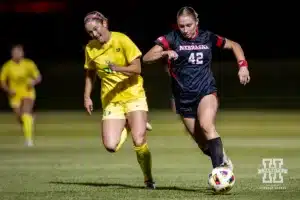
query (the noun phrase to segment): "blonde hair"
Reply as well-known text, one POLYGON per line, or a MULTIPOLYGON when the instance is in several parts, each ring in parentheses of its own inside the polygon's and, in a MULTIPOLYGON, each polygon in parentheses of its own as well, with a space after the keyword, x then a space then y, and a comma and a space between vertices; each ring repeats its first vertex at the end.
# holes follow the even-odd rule
POLYGON ((97 11, 94 11, 87 13, 84 19, 84 23, 86 23, 90 21, 94 20, 98 21, 102 23, 105 21, 108 21, 108 19, 101 13, 97 11))
POLYGON ((191 7, 186 6, 184 7, 183 7, 180 9, 179 10, 177 13, 177 19, 181 16, 185 15, 189 15, 192 16, 193 19, 197 22, 199 21, 198 17, 198 13, 191 7))

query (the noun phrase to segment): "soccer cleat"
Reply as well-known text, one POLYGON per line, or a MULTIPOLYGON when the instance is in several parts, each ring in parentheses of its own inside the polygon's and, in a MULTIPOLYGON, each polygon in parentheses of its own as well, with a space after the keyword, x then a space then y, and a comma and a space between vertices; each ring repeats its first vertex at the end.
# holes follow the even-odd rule
POLYGON ((145 181, 145 187, 148 189, 156 189, 156 187, 155 182, 151 181, 145 181))
POLYGON ((206 183, 210 186, 211 186, 210 181, 210 179, 212 175, 212 173, 209 173, 208 178, 208 182, 206 183))
POLYGON ((152 126, 148 121, 146 124, 146 128, 148 131, 152 131, 152 126))
POLYGON ((223 161, 224 159, 223 163, 224 161, 223 165, 227 167, 232 171, 233 171, 234 167, 232 162, 231 159, 224 154, 223 161))
POLYGON ((26 146, 29 147, 33 147, 34 145, 33 141, 31 140, 27 140, 25 143, 26 146))

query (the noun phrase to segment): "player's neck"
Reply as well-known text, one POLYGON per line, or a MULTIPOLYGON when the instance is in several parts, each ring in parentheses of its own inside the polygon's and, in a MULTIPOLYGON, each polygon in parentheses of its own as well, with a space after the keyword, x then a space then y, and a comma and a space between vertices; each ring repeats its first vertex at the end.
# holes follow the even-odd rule
POLYGON ((18 64, 23 60, 23 58, 15 59, 17 58, 12 58, 12 61, 18 64))
POLYGON ((193 36, 192 35, 192 39, 194 39, 198 36, 199 30, 198 32, 198 28, 197 28, 193 36))
POLYGON ((111 38, 111 33, 109 30, 105 36, 105 38, 106 38, 104 42, 101 43, 100 41, 101 44, 103 47, 110 42, 111 38))
POLYGON ((108 43, 111 39, 111 33, 112 32, 108 31, 107 38, 107 42, 105 43, 108 43))

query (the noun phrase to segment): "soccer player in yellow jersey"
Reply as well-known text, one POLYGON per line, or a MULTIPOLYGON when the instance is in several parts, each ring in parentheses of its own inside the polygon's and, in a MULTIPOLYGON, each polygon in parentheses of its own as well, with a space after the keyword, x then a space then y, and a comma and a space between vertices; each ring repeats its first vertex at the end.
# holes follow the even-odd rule
POLYGON ((3 65, 0 75, 1 87, 8 95, 10 105, 22 125, 27 147, 28 146, 33 146, 33 140, 32 136, 33 132, 33 118, 32 113, 35 101, 36 96, 34 86, 41 82, 41 76, 39 71, 37 67, 33 61, 27 58, 24 58, 24 51, 22 45, 17 45, 12 47, 11 54, 12 58, 3 65))
POLYGON ((143 86, 143 79, 140 75, 141 71, 141 64, 140 60, 142 53, 129 37, 122 33, 116 32, 111 32, 108 28, 108 22, 106 17, 102 14, 98 12, 91 12, 84 18, 85 29, 92 39, 86 46, 85 51, 85 63, 84 67, 86 71, 84 99, 86 109, 91 115, 92 107, 92 101, 90 97, 92 89, 93 79, 96 73, 101 80, 101 98, 103 110, 102 125, 102 138, 105 148, 110 152, 117 152, 127 137, 127 131, 126 127, 130 128, 138 162, 142 170, 144 177, 144 181, 147 188, 155 189, 155 184, 152 176, 151 167, 151 154, 147 145, 146 132, 147 117, 148 107, 145 92, 143 86))

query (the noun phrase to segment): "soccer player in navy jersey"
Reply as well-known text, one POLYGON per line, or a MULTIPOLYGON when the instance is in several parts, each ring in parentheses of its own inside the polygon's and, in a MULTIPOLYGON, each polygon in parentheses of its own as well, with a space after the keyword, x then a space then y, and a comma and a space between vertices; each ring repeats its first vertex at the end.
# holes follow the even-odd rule
POLYGON ((171 85, 176 107, 176 112, 180 115, 185 126, 195 141, 206 155, 211 157, 213 169, 226 164, 226 160, 222 142, 220 136, 217 132, 215 126, 215 120, 218 106, 216 82, 211 71, 212 53, 212 49, 216 47, 223 49, 227 49, 232 50, 236 58, 239 67, 238 76, 241 84, 246 85, 250 80, 248 65, 241 47, 238 43, 215 34, 209 31, 199 29, 198 24, 198 15, 192 7, 182 7, 177 14, 177 18, 178 30, 174 30, 163 36, 159 37, 156 41, 156 45, 153 47, 144 55, 143 60, 146 63, 153 62, 162 58, 168 58, 169 62, 169 72, 171 76, 171 85))

